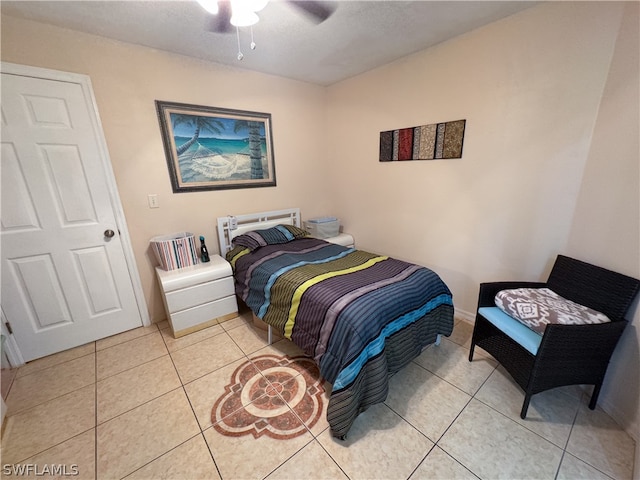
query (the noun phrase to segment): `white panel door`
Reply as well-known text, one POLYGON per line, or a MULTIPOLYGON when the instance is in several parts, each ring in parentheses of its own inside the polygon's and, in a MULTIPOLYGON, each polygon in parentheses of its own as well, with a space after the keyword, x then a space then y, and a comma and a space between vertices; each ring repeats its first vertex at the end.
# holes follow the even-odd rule
POLYGON ((105 179, 104 163, 95 130, 95 112, 80 83, 2 73, 0 182, 1 186, 0 220, 2 307, 25 362, 140 326, 142 322, 116 222, 108 185, 105 179))

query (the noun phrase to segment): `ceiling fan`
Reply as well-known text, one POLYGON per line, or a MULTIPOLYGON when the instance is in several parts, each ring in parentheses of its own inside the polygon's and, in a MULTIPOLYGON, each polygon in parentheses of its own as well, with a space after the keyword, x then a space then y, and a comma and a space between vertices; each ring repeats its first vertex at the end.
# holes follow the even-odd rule
MULTIPOLYGON (((235 30, 235 27, 246 27, 255 25, 259 20, 257 13, 265 7, 269 0, 197 0, 200 5, 207 11, 215 16, 212 20, 210 27, 210 31, 217 33, 226 33, 235 30)), ((313 21, 318 24, 329 18, 335 10, 336 6, 331 4, 336 2, 319 1, 313 0, 283 0, 289 5, 304 14, 313 21)))

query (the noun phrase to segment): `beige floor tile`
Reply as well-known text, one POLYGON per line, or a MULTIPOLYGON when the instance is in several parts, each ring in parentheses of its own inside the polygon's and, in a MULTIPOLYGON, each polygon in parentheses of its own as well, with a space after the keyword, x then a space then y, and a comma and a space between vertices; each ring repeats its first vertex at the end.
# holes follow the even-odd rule
POLYGON ((0 373, 1 393, 2 398, 6 400, 9 391, 17 375, 18 369, 16 368, 9 368, 5 369, 3 368, 0 373))
POLYGON ((182 386, 169 354, 159 358, 99 381, 97 385, 97 420, 99 424, 164 394, 182 386))
POLYGON ((317 441, 312 441, 283 464, 267 477, 268 480, 289 480, 293 479, 304 480, 338 480, 342 479, 347 480, 348 478, 320 445, 317 441))
POLYGON ((90 385, 42 404, 28 410, 5 418, 6 425, 2 440, 2 463, 16 463, 40 453, 71 438, 95 427, 95 385, 90 385))
POLYGON ((437 446, 435 446, 425 459, 411 476, 409 480, 430 479, 465 480, 476 480, 479 478, 437 446))
POLYGON ((391 378, 389 388, 389 393, 385 403, 397 413, 434 442, 438 440, 472 397, 414 363, 411 363, 391 378))
POLYGON ((253 325, 252 311, 244 311, 237 316, 224 322, 218 323, 224 330, 228 332, 240 326, 249 326, 253 325))
POLYGON ((19 377, 33 373, 37 371, 87 355, 94 353, 96 352, 95 341, 87 344, 44 357, 30 362, 18 368, 17 377, 19 377))
MULTIPOLYGON (((326 417, 331 389, 331 385, 321 379, 319 369, 313 360, 307 357, 298 358, 294 357, 289 358, 290 363, 279 362, 275 368, 263 368, 269 365, 256 360, 260 358, 253 356, 252 360, 290 408, 299 418, 314 437, 320 435, 329 425, 326 417), (279 368, 285 366, 285 371, 279 368)), ((266 357, 279 358, 279 355, 266 357)))
POLYGON ((127 480, 147 480, 151 479, 158 480, 217 480, 221 478, 202 435, 197 435, 126 477, 127 480))
POLYGON ((447 337, 450 341, 466 348, 470 348, 474 325, 466 320, 458 319, 455 323, 453 332, 450 337, 447 337))
POLYGON ((273 339, 275 340, 270 346, 265 342, 262 348, 248 356, 251 358, 256 356, 268 354, 279 355, 287 355, 292 357, 299 356, 305 356, 305 353, 301 349, 288 339, 283 339, 279 340, 273 339))
POLYGON ((251 355, 268 345, 268 341, 267 332, 249 325, 242 325, 227 331, 227 333, 246 355, 251 355))
POLYGON ((99 478, 121 478, 131 473, 200 433, 197 423, 183 389, 177 389, 97 426, 97 470, 99 478))
MULTIPOLYGON (((310 433, 306 432, 299 436, 286 440, 276 439, 264 434, 256 438, 250 434, 239 436, 227 436, 220 433, 213 427, 204 431, 204 435, 223 479, 259 479, 263 478, 292 456, 313 439, 310 433)), ((300 425, 291 423, 290 427, 295 430, 300 425)))
POLYGON ((437 445, 475 474, 481 478, 528 479, 554 479, 561 460, 563 450, 480 402, 473 399, 447 431, 437 445))
POLYGON ((566 450, 573 455, 604 473, 616 479, 627 479, 632 477, 633 469, 635 445, 633 439, 625 432, 604 412, 599 408, 593 411, 589 410, 586 404, 581 404, 566 450))
POLYGON ((317 438, 321 434, 330 427, 327 417, 327 413, 332 391, 332 385, 328 382, 324 381, 324 395, 325 405, 323 408, 323 412, 318 422, 315 426, 310 429, 311 433, 317 438))
POLYGON ((226 323, 236 319, 240 316, 238 315, 228 318, 222 317, 217 319, 218 323, 218 324, 223 325, 226 323))
POLYGON ((223 393, 215 396, 215 403, 204 411, 203 415, 210 415, 215 429, 224 435, 239 436, 252 435, 257 438, 264 435, 274 438, 289 439, 308 433, 307 425, 313 426, 322 412, 319 398, 323 391, 309 374, 303 363, 296 360, 269 355, 257 360, 257 364, 263 368, 261 372, 256 369, 253 362, 245 360, 234 370, 232 381, 225 385, 223 393), (269 364, 273 368, 266 368, 269 364))
POLYGON ((172 353, 171 355, 182 382, 185 384, 216 370, 237 360, 244 357, 243 353, 229 337, 226 333, 208 338, 196 344, 184 348, 172 353))
MULTIPOLYGON (((233 388, 241 390, 260 371, 274 382, 274 390, 258 385, 252 394, 258 395, 250 412, 254 414, 270 401, 287 398, 286 384, 278 389, 283 377, 269 377, 270 363, 258 361, 266 355, 296 357, 303 353, 286 339, 269 346, 253 328, 250 314, 218 327, 216 336, 197 332, 171 344, 169 355, 163 332, 150 329, 125 332, 112 347, 102 341, 99 353, 93 343, 38 360, 18 369, 10 401, 20 408, 37 405, 8 416, 2 442, 2 462, 78 466, 79 478, 119 478, 130 474, 130 478, 233 478, 376 478, 412 479, 427 478, 467 479, 480 478, 551 478, 566 479, 629 479, 633 473, 634 442, 605 412, 587 410, 588 396, 581 387, 565 387, 534 395, 527 419, 518 418, 524 395, 507 373, 480 349, 476 349, 476 360, 469 365, 467 343, 471 331, 458 320, 453 335, 438 347, 429 347, 417 360, 392 377, 388 399, 360 415, 344 442, 331 437, 325 415, 331 386, 325 384, 322 413, 310 433, 293 413, 305 408, 292 401, 285 405, 292 431, 303 431, 302 435, 285 441, 266 436, 257 420, 256 434, 225 436, 211 425, 211 410, 218 399, 233 388), (233 384, 232 377, 237 368, 249 361, 235 342, 252 354, 243 379, 233 384), (101 380, 94 384, 96 362, 101 380), (182 390, 177 370, 187 382, 182 390), (565 455, 559 447, 567 443, 565 455), (477 399, 468 401, 474 391, 477 399)), ((237 404, 241 407, 251 404, 251 397, 237 404)), ((302 373, 287 381, 300 383, 302 373)))
POLYGON ((70 478, 86 480, 95 479, 95 429, 91 429, 26 460, 20 465, 14 466, 14 468, 24 467, 32 464, 39 473, 28 475, 5 475, 9 478, 36 478, 59 479, 70 478), (46 471, 59 473, 48 474, 46 471))
MULTIPOLYGON (((330 399, 332 385, 325 381, 323 384, 324 391, 321 395, 322 406, 321 407, 320 414, 317 420, 314 424, 310 424, 307 419, 305 423, 307 427, 313 436, 317 437, 330 427, 329 423, 327 419, 327 412, 330 399)), ((292 406, 295 412, 297 410, 292 406)))
POLYGON ((97 341, 95 346, 97 351, 103 350, 128 341, 158 332, 158 328, 157 324, 151 324, 151 325, 144 327, 143 326, 126 331, 97 341))
MULTIPOLYGON (((307 394, 302 400, 296 395, 290 397, 283 393, 283 398, 314 436, 318 435, 329 426, 326 416, 332 386, 326 382, 320 381, 319 371, 315 362, 303 354, 300 349, 288 340, 283 340, 264 348, 250 356, 251 363, 271 381, 269 370, 274 369, 274 361, 279 366, 285 366, 293 378, 287 380, 286 376, 277 378, 278 382, 285 381, 282 390, 291 392, 288 386, 289 382, 297 384, 297 391, 305 390, 307 394), (286 362, 293 362, 286 366, 282 359, 286 357, 286 362)), ((280 386, 276 385, 274 389, 281 391, 280 386)))
POLYGON ((242 371, 246 374, 240 378, 234 377, 234 372, 248 361, 244 356, 243 358, 231 364, 221 368, 198 379, 185 385, 185 390, 190 401, 202 430, 206 429, 212 425, 212 409, 217 400, 227 392, 231 388, 237 389, 241 388, 253 375, 260 374, 254 366, 250 364, 242 371))
POLYGON ((158 330, 162 330, 165 329, 170 328, 170 325, 167 319, 163 321, 155 323, 156 327, 157 325, 158 330))
POLYGON ((207 338, 224 333, 224 331, 220 325, 213 325, 213 326, 200 330, 178 338, 174 338, 173 334, 170 328, 163 329, 161 332, 166 345, 169 352, 173 352, 199 342, 207 338))
POLYGON ((163 356, 168 353, 160 332, 156 331, 155 333, 137 337, 133 339, 99 351, 97 353, 97 379, 101 380, 129 369, 163 356))
POLYGON ((468 361, 468 350, 444 338, 439 346, 433 345, 424 350, 414 361, 421 366, 471 395, 475 394, 497 365, 495 360, 476 349, 473 363, 468 361))
POLYGON ((412 427, 384 404, 378 404, 371 407, 357 418, 344 441, 333 438, 328 429, 318 437, 318 441, 348 476, 352 479, 407 479, 435 444, 412 427))
POLYGON ((487 404, 505 415, 511 419, 538 434, 562 448, 566 445, 580 402, 579 398, 569 394, 565 388, 557 388, 534 395, 529 406, 526 419, 520 419, 520 413, 524 399, 524 392, 509 375, 503 367, 499 366, 479 390, 475 398, 487 404))
POLYGON ((608 476, 568 453, 565 453, 556 479, 559 480, 580 480, 584 479, 595 480, 610 480, 613 478, 608 476))
POLYGON ((9 415, 28 409, 52 399, 76 390, 88 385, 95 383, 95 354, 92 353, 33 373, 15 379, 6 402, 9 415))

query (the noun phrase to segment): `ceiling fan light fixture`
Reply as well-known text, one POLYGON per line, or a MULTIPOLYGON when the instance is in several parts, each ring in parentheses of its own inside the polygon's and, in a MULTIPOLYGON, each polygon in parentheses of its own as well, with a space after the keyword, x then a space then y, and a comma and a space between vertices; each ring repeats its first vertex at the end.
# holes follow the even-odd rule
POLYGON ((259 17, 255 12, 250 9, 248 3, 238 0, 231 0, 232 11, 232 15, 230 21, 233 26, 240 27, 246 27, 254 25, 259 22, 259 17))
POLYGON ((268 3, 269 0, 246 0, 247 8, 256 13, 260 11, 265 8, 268 3))
POLYGON ((214 15, 218 14, 219 9, 217 0, 197 0, 198 3, 209 13, 214 15))
POLYGON ((239 27, 246 27, 254 25, 259 22, 259 17, 253 12, 244 12, 240 14, 233 14, 229 22, 234 26, 239 27))

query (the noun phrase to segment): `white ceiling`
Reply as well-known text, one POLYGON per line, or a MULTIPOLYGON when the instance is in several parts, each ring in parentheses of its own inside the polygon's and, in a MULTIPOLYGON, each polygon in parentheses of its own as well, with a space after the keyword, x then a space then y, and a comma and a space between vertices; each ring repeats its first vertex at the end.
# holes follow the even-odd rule
POLYGON ((272 0, 259 14, 261 21, 252 29, 257 49, 250 50, 251 34, 249 29, 241 29, 240 38, 243 61, 237 60, 238 46, 235 29, 223 34, 209 32, 211 17, 194 0, 118 1, 12 1, 2 0, 0 4, 2 14, 20 17, 205 60, 322 85, 328 85, 393 61, 527 8, 537 3, 522 1, 362 1, 340 0, 328 2, 336 7, 334 14, 322 23, 316 24, 283 0, 272 0))

